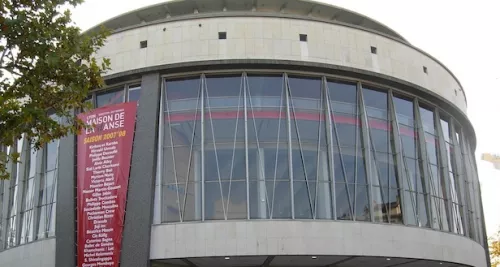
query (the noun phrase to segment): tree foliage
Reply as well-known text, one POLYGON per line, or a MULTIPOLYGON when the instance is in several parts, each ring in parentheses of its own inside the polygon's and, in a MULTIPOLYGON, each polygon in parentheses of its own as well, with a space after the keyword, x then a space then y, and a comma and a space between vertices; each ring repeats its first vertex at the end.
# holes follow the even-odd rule
MULTIPOLYGON (((84 100, 87 96, 90 89, 97 88, 103 85, 102 73, 110 67, 107 58, 99 62, 92 56, 103 45, 108 33, 103 29, 97 32, 82 34, 80 29, 72 22, 69 8, 81 4, 84 0, 0 0, 0 144, 11 146, 24 135, 37 150, 49 141, 71 134, 76 134, 85 125, 73 115, 73 111, 85 108, 84 100), (54 114, 62 120, 58 121, 51 119, 50 114, 54 114)), ((19 156, 15 153, 8 155, 4 152, 0 157, 0 179, 8 178, 6 168, 8 160, 17 161, 19 156)))
POLYGON ((491 266, 494 267, 500 267, 500 231, 499 231, 493 236, 488 239, 491 262, 491 266))

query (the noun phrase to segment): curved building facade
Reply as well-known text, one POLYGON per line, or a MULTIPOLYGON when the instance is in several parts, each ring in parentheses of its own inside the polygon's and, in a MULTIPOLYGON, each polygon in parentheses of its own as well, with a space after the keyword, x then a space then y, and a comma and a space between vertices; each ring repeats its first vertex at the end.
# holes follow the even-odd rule
MULTIPOLYGON (((105 77, 108 87, 93 92, 89 99, 96 108, 123 102, 138 102, 120 260, 120 266, 329 266, 350 267, 489 266, 479 183, 474 155, 476 143, 474 130, 466 115, 467 100, 460 82, 441 62, 415 47, 387 26, 362 15, 338 7, 302 0, 208 0, 204 1, 171 1, 127 13, 102 23, 114 31, 96 56, 111 59, 112 67, 105 77)), ((72 136, 51 143, 39 151, 32 151, 25 139, 9 150, 20 152, 22 162, 11 166, 12 179, 0 182, 0 266, 77 266, 77 216, 76 138, 72 136)))

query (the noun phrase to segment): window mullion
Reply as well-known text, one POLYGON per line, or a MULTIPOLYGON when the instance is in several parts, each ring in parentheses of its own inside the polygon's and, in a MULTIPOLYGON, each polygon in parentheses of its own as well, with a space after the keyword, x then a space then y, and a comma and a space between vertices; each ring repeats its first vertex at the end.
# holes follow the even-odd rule
MULTIPOLYGON (((406 167, 404 163, 404 154, 402 153, 400 132, 399 129, 399 125, 397 119, 395 107, 394 107, 392 90, 388 91, 389 101, 389 119, 390 117, 392 131, 389 131, 393 138, 394 151, 392 152, 396 154, 396 168, 398 179, 399 186, 398 190, 400 195, 400 208, 401 206, 403 224, 408 224, 409 220, 404 208, 406 204, 406 201, 411 201, 404 198, 405 195, 404 180, 403 180, 406 175, 406 167)), ((413 210, 414 212, 413 216, 416 217, 415 210, 413 210)))
POLYGON ((247 219, 250 219, 250 193, 249 186, 250 188, 249 177, 249 157, 248 130, 247 97, 248 84, 247 80, 247 76, 245 72, 242 75, 241 86, 243 86, 243 101, 244 123, 244 135, 245 141, 244 139, 245 153, 245 168, 246 190, 246 201, 247 215, 247 219))
POLYGON ((292 158, 292 145, 291 130, 291 126, 292 122, 290 111, 290 94, 288 78, 287 74, 285 72, 284 77, 284 89, 286 104, 287 129, 288 141, 288 166, 290 185, 290 189, 291 211, 291 216, 293 220, 295 218, 294 199, 294 186, 292 158))
POLYGON ((202 193, 201 202, 202 217, 201 220, 204 221, 205 219, 205 76, 203 73, 200 78, 201 81, 200 86, 201 93, 200 95, 201 105, 200 103, 201 108, 200 112, 201 116, 200 120, 201 134, 201 149, 200 147, 201 153, 201 189, 202 193))
MULTIPOLYGON (((449 171, 451 170, 451 166, 448 166, 448 155, 445 142, 444 135, 441 124, 441 120, 438 109, 435 109, 434 112, 435 127, 437 132, 438 138, 438 145, 439 149, 438 158, 438 162, 442 177, 442 181, 444 181, 444 184, 440 186, 443 187, 444 185, 445 192, 445 196, 443 196, 443 201, 445 201, 446 210, 448 225, 448 229, 451 233, 456 231, 455 224, 456 223, 453 219, 453 206, 451 193, 451 189, 452 183, 450 182, 450 178, 449 171)), ((437 189, 440 190, 440 188, 437 189)))
MULTIPOLYGON (((426 205, 427 219, 428 223, 428 227, 432 228, 432 206, 430 184, 432 179, 429 168, 429 163, 427 151, 426 146, 425 134, 423 128, 423 122, 421 118, 418 100, 414 98, 414 112, 417 125, 418 137, 418 143, 417 147, 419 148, 420 160, 419 166, 423 173, 420 173, 420 177, 417 177, 417 179, 421 179, 423 189, 425 190, 424 195, 427 201, 426 205), (421 178, 423 174, 423 179, 421 178)), ((418 201, 418 196, 419 192, 417 190, 417 203, 418 201)), ((418 217, 420 223, 420 219, 420 217, 418 217)))
MULTIPOLYGON (((365 166, 367 175, 369 204, 370 214, 370 221, 373 222, 374 218, 373 187, 374 174, 372 171, 372 164, 376 164, 373 161, 372 163, 370 141, 368 120, 365 107, 364 102, 361 83, 358 82, 357 86, 358 104, 358 110, 360 111, 361 123, 361 136, 363 148, 363 156, 365 160, 365 166)), ((360 186, 356 183, 355 187, 360 186)), ((358 120, 358 117, 355 119, 358 120)), ((356 151, 357 153, 357 146, 356 151)), ((357 176, 356 181, 357 183, 357 176)))
POLYGON ((330 98, 328 90, 327 81, 325 77, 322 78, 323 89, 325 97, 324 96, 325 110, 324 108, 325 116, 325 129, 328 131, 327 134, 328 154, 330 187, 331 192, 332 214, 333 214, 332 218, 335 220, 337 219, 336 208, 336 187, 334 173, 334 162, 333 143, 334 145, 332 133, 333 130, 330 101, 330 98))
POLYGON ((463 161, 463 157, 461 157, 461 148, 456 135, 455 121, 452 118, 450 121, 451 139, 453 146, 454 159, 455 161, 451 163, 456 165, 456 169, 455 167, 454 173, 455 181, 459 181, 456 185, 458 191, 459 203, 457 203, 459 206, 459 211, 461 210, 460 216, 462 217, 462 225, 463 235, 469 236, 468 221, 468 207, 465 194, 465 172, 460 172, 461 168, 464 163, 463 161))

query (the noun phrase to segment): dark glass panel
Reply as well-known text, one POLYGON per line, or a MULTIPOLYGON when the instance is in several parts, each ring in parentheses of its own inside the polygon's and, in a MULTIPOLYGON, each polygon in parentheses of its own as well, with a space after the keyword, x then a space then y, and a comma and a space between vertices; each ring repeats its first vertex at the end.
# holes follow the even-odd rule
MULTIPOLYGON (((403 222, 403 216, 401 202, 400 191, 396 189, 390 189, 389 192, 389 201, 388 205, 390 216, 390 221, 391 223, 402 224, 403 222)), ((413 216, 412 214, 409 216, 413 216)), ((414 221, 414 219, 411 220, 414 221)))
POLYGON ((317 151, 302 151, 298 148, 292 150, 292 164, 294 181, 300 181, 304 182, 307 181, 312 182, 317 180, 317 175, 318 167, 317 169, 318 159, 318 155, 317 151))
POLYGON ((268 213, 272 216, 273 219, 286 219, 291 218, 291 208, 290 187, 290 183, 287 181, 266 181, 267 194, 268 200, 270 204, 270 209, 268 213))
MULTIPOLYGON (((334 180, 337 182, 346 182, 344 174, 342 158, 340 153, 336 152, 334 155, 334 180)), ((352 176, 352 180, 354 180, 354 176, 352 176)))
POLYGON ((237 182, 223 182, 222 185, 224 195, 224 199, 226 207, 227 219, 247 219, 247 213, 246 182, 242 181, 237 182))
POLYGON ((281 114, 278 112, 270 112, 270 116, 274 114, 276 118, 269 119, 265 118, 259 118, 252 116, 254 114, 249 114, 248 119, 248 143, 262 143, 266 142, 270 143, 287 142, 288 138, 286 120, 285 114, 281 114))
POLYGON ((283 76, 260 76, 248 75, 248 87, 247 91, 249 96, 254 97, 258 96, 259 97, 276 97, 280 98, 284 95, 283 90, 283 76))
MULTIPOLYGON (((415 136, 411 135, 406 135, 402 133, 401 129, 404 129, 400 126, 400 134, 402 150, 404 156, 416 159, 416 157, 417 159, 416 140, 415 136)), ((414 129, 412 128, 405 128, 405 130, 412 131, 413 133, 414 129)))
POLYGON ((342 220, 351 220, 353 219, 352 214, 352 205, 354 197, 354 185, 351 185, 349 194, 348 193, 348 188, 346 184, 342 183, 336 183, 335 185, 336 197, 336 207, 337 219, 342 220))
POLYGON ((341 147, 356 147, 356 144, 359 144, 360 138, 360 131, 356 124, 355 124, 336 123, 336 124, 333 129, 334 138, 338 138, 338 142, 341 147))
POLYGON ((419 225, 422 227, 430 227, 427 214, 428 205, 427 200, 426 200, 424 195, 422 194, 417 194, 417 210, 419 221, 419 225))
POLYGON ((375 90, 363 88, 363 97, 366 110, 368 116, 371 117, 378 118, 386 120, 388 119, 388 102, 387 97, 388 99, 387 93, 375 90))
POLYGON ((357 221, 370 221, 370 210, 369 206, 370 204, 368 194, 368 187, 363 185, 357 185, 356 188, 356 194, 355 217, 357 221))
POLYGON ((128 102, 139 101, 141 93, 141 89, 140 85, 138 86, 129 86, 128 93, 128 102))
POLYGON ((225 210, 224 203, 222 198, 223 190, 221 184, 217 181, 210 182, 206 182, 205 185, 205 220, 225 220, 224 213, 224 208, 225 210))
MULTIPOLYGON (((201 220, 201 183, 188 183, 183 193, 185 194, 180 194, 180 198, 182 214, 183 221, 192 221, 201 220)), ((182 188, 186 185, 178 185, 179 188, 182 188)))
POLYGON ((166 115, 166 120, 164 132, 164 146, 182 146, 201 145, 201 121, 195 118, 194 114, 189 114, 185 116, 173 115, 166 115), (173 121, 177 118, 184 119, 180 121, 173 121), (171 118, 171 122, 167 121, 171 118))
POLYGON ((125 90, 122 89, 115 91, 108 91, 103 93, 97 94, 96 99, 96 103, 98 108, 101 107, 114 104, 122 103, 124 100, 124 91, 125 90))
POLYGON ((265 162, 264 155, 264 151, 262 150, 258 150, 254 147, 249 147, 248 152, 248 161, 249 179, 252 180, 256 180, 258 179, 263 180, 265 179, 263 166, 264 166, 265 162))
POLYGON ((293 77, 289 77, 288 82, 289 80, 290 94, 292 98, 301 98, 321 100, 321 78, 313 78, 293 77))
POLYGON ((55 171, 50 171, 45 174, 44 179, 42 182, 40 190, 42 191, 39 195, 40 199, 39 200, 39 205, 43 205, 51 203, 55 200, 54 197, 56 192, 55 190, 56 186, 55 175, 55 171))
POLYGON ((389 202, 388 195, 389 195, 387 187, 384 187, 374 186, 372 191, 373 197, 373 203, 374 221, 377 222, 389 222, 389 202))
POLYGON ((382 110, 387 110, 387 93, 382 91, 364 88, 363 89, 363 97, 365 106, 370 107, 376 108, 382 110))
POLYGON ((181 220, 180 213, 180 202, 181 204, 180 198, 184 195, 184 191, 181 185, 170 184, 172 185, 162 185, 162 222, 178 222, 181 220))
POLYGON ((241 76, 229 76, 225 77, 206 77, 206 100, 205 105, 207 109, 222 108, 229 108, 227 107, 240 108, 237 110, 243 110, 243 87, 242 80, 241 76))
POLYGON ((332 219, 332 201, 331 190, 332 190, 330 182, 318 182, 316 185, 316 202, 314 206, 316 211, 314 211, 316 219, 332 219))
MULTIPOLYGON (((286 107, 286 103, 284 91, 284 79, 280 76, 248 76, 247 101, 248 111, 249 117, 262 118, 269 118, 272 113, 266 112, 261 108, 267 108, 270 110, 275 111, 275 109, 269 109, 272 108, 286 107)), ((280 116, 274 115, 274 119, 280 116)), ((286 116, 283 113, 283 118, 286 116)), ((273 114, 280 114, 275 112, 273 114)))
POLYGON ((414 108, 413 101, 397 97, 393 97, 393 100, 395 111, 398 116, 398 123, 401 123, 406 125, 413 126, 414 112, 414 108))
POLYGON ((419 107, 420 115, 421 118, 424 131, 434 134, 435 132, 435 128, 434 113, 428 109, 423 107, 419 107))
POLYGON ((334 154, 334 167, 335 181, 345 183, 343 182, 351 183, 355 183, 356 173, 355 174, 356 166, 356 156, 345 153, 340 155, 338 152, 334 154), (345 170, 345 176, 343 175, 345 170))
POLYGON ((379 178, 374 181, 374 185, 378 185, 384 187, 389 187, 389 179, 390 173, 389 162, 389 154, 383 153, 374 153, 375 161, 375 169, 377 178, 379 178))
POLYGON ((357 100, 357 91, 356 84, 343 83, 331 81, 328 81, 327 83, 329 98, 331 105, 331 110, 334 112, 348 113, 352 114, 356 114, 357 100))
POLYGON ((266 182, 262 181, 255 182, 249 182, 249 199, 250 219, 264 219, 269 218, 269 213, 270 203, 268 200, 266 185, 266 182))
POLYGON ((366 171, 365 160, 360 154, 360 152, 358 152, 356 166, 357 171, 356 174, 356 183, 359 184, 367 184, 367 176, 366 171))
POLYGON ((322 114, 318 113, 304 113, 300 114, 294 113, 296 119, 292 118, 292 123, 291 134, 292 142, 311 143, 316 144, 320 143, 321 144, 326 145, 326 134, 325 123, 322 114), (304 119, 299 118, 304 116, 304 119))
POLYGON ((405 224, 418 226, 418 221, 416 208, 417 206, 417 193, 414 192, 404 191, 404 205, 403 207, 406 218, 405 224))
POLYGON ((386 130, 378 129, 374 128, 370 128, 370 145, 372 146, 372 150, 373 150, 380 152, 389 152, 389 132, 386 130))
POLYGON ((450 137, 451 133, 449 128, 449 124, 447 120, 441 118, 440 122, 443 135, 445 141, 447 142, 451 142, 450 139, 450 137))
POLYGON ((199 77, 195 77, 191 78, 188 78, 176 80, 170 80, 166 82, 166 99, 167 101, 187 99, 195 99, 199 98, 200 94, 200 89, 201 81, 199 77))
POLYGON ((170 147, 164 149, 163 158, 163 184, 177 183, 184 184, 188 182, 195 182, 196 175, 200 173, 200 164, 197 158, 200 152, 199 147, 193 148, 184 146, 182 147, 176 147, 174 148, 170 147))
MULTIPOLYGON (((205 119, 205 141, 208 143, 219 143, 217 144, 227 143, 232 144, 240 142, 244 142, 245 129, 244 120, 242 116, 237 118, 229 119, 215 119, 214 117, 221 114, 213 114, 216 112, 213 112, 211 117, 205 119)), ((231 117, 235 117, 238 115, 234 112, 228 111, 230 112, 221 112, 223 116, 228 115, 231 117)))
POLYGON ((438 164, 437 158, 438 154, 437 155, 438 147, 438 142, 437 138, 433 135, 427 134, 426 132, 426 146, 428 157, 429 162, 432 164, 438 164))
POLYGON ((205 181, 233 180, 246 180, 245 157, 245 151, 243 148, 237 149, 222 149, 220 148, 216 150, 208 149, 205 150, 205 181))
MULTIPOLYGON (((33 148, 32 148, 28 151, 30 152, 29 157, 29 166, 28 177, 31 178, 35 176, 36 168, 36 162, 37 150, 36 150, 33 148)), ((0 184, 0 189, 2 189, 2 187, 0 184)), ((1 194, 4 192, 2 191, 0 193, 1 194)), ((51 144, 47 145, 50 146, 50 145, 51 144)), ((54 153, 54 151, 51 152, 54 153)), ((0 182, 1 184, 1 180, 0 182)), ((56 156, 57 158, 57 155, 56 156)))
POLYGON ((392 188, 401 188, 401 186, 399 183, 399 182, 396 165, 392 156, 389 159, 388 167, 389 171, 388 173, 389 177, 389 187, 392 188))
POLYGON ((279 149, 277 152, 276 149, 265 149, 264 155, 265 161, 265 174, 266 180, 270 181, 277 180, 290 180, 288 166, 288 151, 284 149, 279 149))
POLYGON ((210 77, 206 77, 207 91, 207 97, 211 98, 214 97, 223 97, 238 96, 242 95, 242 80, 240 75, 236 76, 230 76, 210 77))
POLYGON ((57 168, 58 154, 58 141, 52 141, 52 142, 46 144, 46 160, 45 171, 48 171, 53 170, 57 168))
POLYGON ((295 219, 313 219, 313 213, 315 209, 316 189, 316 182, 294 182, 294 199, 295 203, 294 207, 295 211, 295 219))

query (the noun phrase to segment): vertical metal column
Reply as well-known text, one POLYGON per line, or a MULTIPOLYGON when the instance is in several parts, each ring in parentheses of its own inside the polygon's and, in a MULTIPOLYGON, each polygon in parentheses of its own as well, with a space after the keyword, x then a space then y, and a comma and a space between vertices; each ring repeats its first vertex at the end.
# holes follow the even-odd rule
POLYGON ((335 220, 337 219, 336 208, 336 189, 334 173, 334 167, 333 136, 332 134, 334 129, 332 127, 332 115, 330 103, 330 99, 328 87, 326 78, 324 76, 322 79, 323 87, 325 98, 325 121, 326 125, 325 129, 329 132, 327 134, 328 156, 327 160, 329 168, 330 185, 331 195, 331 201, 333 213, 333 219, 335 220))
MULTIPOLYGON (((2 226, 3 226, 0 230, 0 234, 2 237, 0 240, 0 251, 4 250, 6 246, 7 236, 7 227, 8 229, 7 221, 9 214, 8 215, 9 209, 10 189, 12 177, 11 178, 11 179, 2 181, 4 182, 3 193, 4 191, 3 198, 3 203, 2 207, 0 207, 3 211, 2 213, 3 215, 0 219, 1 221, 2 219, 2 226)), ((13 162, 9 161, 6 167, 8 173, 12 174, 12 170, 13 170, 15 166, 13 162)))
MULTIPOLYGON (((34 241, 38 235, 39 229, 39 224, 40 220, 39 207, 41 205, 40 200, 41 200, 39 196, 40 188, 43 186, 42 181, 46 181, 43 178, 45 174, 44 171, 44 166, 45 148, 39 150, 36 154, 37 155, 35 159, 36 161, 35 169, 34 192, 35 196, 33 200, 33 217, 32 217, 34 221, 33 225, 34 241)), ((61 140, 58 140, 59 143, 58 148, 59 146, 57 157, 58 155, 57 166, 55 171, 57 174, 57 178, 61 177, 59 170, 60 152, 61 140)), ((56 205, 56 217, 57 215, 57 199, 55 199, 56 205)))
POLYGON ((140 105, 138 106, 131 167, 129 182, 123 233, 123 237, 120 263, 120 267, 150 266, 150 249, 151 231, 153 220, 156 165, 156 155, 158 135, 158 116, 160 105, 161 78, 158 72, 157 73, 146 74, 142 77, 140 105))
POLYGON ((76 183, 77 145, 75 136, 70 135, 60 139, 59 149, 58 172, 59 172, 57 184, 56 215, 55 221, 56 249, 55 259, 56 267, 76 266, 76 245, 77 241, 76 236, 76 223, 77 219, 76 206, 77 202, 76 195, 76 183))
POLYGON ((158 136, 157 155, 157 163, 156 174, 154 206, 153 219, 153 224, 160 224, 162 221, 162 210, 163 178, 163 156, 164 146, 163 142, 164 136, 164 121, 165 119, 164 102, 166 99, 166 95, 163 88, 160 91, 160 100, 158 118, 159 123, 158 126, 159 132, 158 136))
POLYGON ((290 112, 290 107, 291 103, 288 78, 287 74, 285 72, 284 77, 284 90, 286 102, 287 129, 288 141, 288 167, 290 179, 290 189, 291 211, 291 216, 293 220, 295 217, 294 204, 294 186, 293 182, 294 182, 293 176, 292 153, 292 149, 291 128, 292 120, 290 112))
MULTIPOLYGON (((362 87, 360 81, 357 84, 358 97, 359 101, 358 100, 359 109, 361 112, 361 127, 363 150, 363 155, 366 163, 365 166, 367 170, 368 190, 369 201, 370 217, 370 221, 372 222, 374 221, 373 194, 373 187, 372 185, 375 178, 374 168, 372 167, 372 163, 377 164, 374 162, 372 162, 370 142, 369 129, 368 120, 362 91, 362 87)), ((358 187, 357 183, 355 186, 358 187)))
MULTIPOLYGON (((405 161, 403 152, 401 148, 401 140, 399 128, 395 107, 393 101, 393 97, 392 90, 388 91, 389 101, 389 118, 391 122, 391 126, 392 130, 390 133, 392 135, 394 142, 394 153, 396 153, 396 169, 398 177, 399 188, 398 190, 400 193, 400 207, 406 207, 406 201, 411 201, 405 199, 404 177, 407 175, 405 161)), ((403 218, 403 224, 408 224, 408 215, 405 210, 406 209, 402 208, 403 218)), ((413 215, 416 217, 416 214, 413 215)))
POLYGON ((242 75, 242 82, 243 90, 244 98, 243 96, 244 106, 244 135, 245 141, 244 139, 245 153, 245 167, 246 187, 247 219, 250 219, 250 195, 249 197, 250 192, 249 187, 250 187, 249 178, 249 156, 248 149, 249 151, 248 144, 248 125, 247 102, 247 76, 245 72, 242 75))
POLYGON ((203 73, 200 78, 201 83, 200 84, 201 95, 200 93, 201 100, 200 109, 200 113, 201 141, 201 146, 200 150, 201 156, 201 221, 205 221, 205 101, 204 103, 205 97, 205 76, 203 73))
POLYGON ((21 147, 20 156, 19 170, 17 173, 18 176, 16 177, 17 183, 17 200, 13 200, 17 202, 16 220, 15 223, 16 227, 16 231, 15 235, 16 245, 20 244, 20 239, 22 230, 22 226, 21 213, 24 202, 24 194, 26 186, 27 181, 26 180, 26 170, 28 155, 27 150, 29 147, 28 143, 28 139, 22 138, 22 143, 21 147))
MULTIPOLYGON (((434 109, 434 118, 436 125, 435 129, 436 129, 438 137, 438 145, 439 149, 438 158, 438 162, 441 174, 443 178, 444 182, 443 186, 445 187, 446 196, 443 196, 443 201, 445 201, 446 210, 448 225, 448 230, 451 231, 455 223, 453 219, 453 206, 451 192, 451 184, 450 177, 449 173, 451 166, 448 166, 448 155, 445 142, 444 135, 442 128, 441 121, 438 108, 434 109)), ((453 233, 454 231, 457 229, 453 229, 453 233)), ((440 226, 443 228, 443 225, 440 226)), ((444 222, 441 223, 444 224, 444 222)))
MULTIPOLYGON (((427 153, 425 135, 423 127, 423 123, 421 119, 418 100, 414 98, 414 112, 418 127, 417 126, 418 138, 417 146, 419 149, 419 153, 421 157, 422 168, 421 169, 423 173, 420 173, 420 177, 417 179, 422 179, 423 174, 423 189, 425 189, 424 195, 426 196, 426 208, 429 226, 432 229, 432 205, 433 201, 431 201, 432 196, 431 195, 430 184, 432 179, 429 168, 428 154, 427 153)), ((417 211, 419 211, 418 205, 420 205, 418 202, 418 191, 417 194, 417 211)), ((419 225, 420 223, 420 217, 419 219, 419 225)))
POLYGON ((466 226, 468 229, 468 236, 474 240, 476 240, 477 236, 474 217, 474 214, 470 215, 470 211, 474 212, 473 211, 474 207, 473 197, 474 198, 472 179, 472 174, 470 171, 468 160, 468 155, 466 145, 466 139, 463 131, 460 131, 459 135, 462 137, 459 143, 461 151, 462 163, 462 169, 464 180, 464 188, 465 202, 464 206, 468 208, 466 210, 467 214, 466 215, 468 222, 466 226))
POLYGON ((456 165, 455 171, 455 180, 458 181, 457 190, 459 191, 457 192, 459 199, 459 205, 461 204, 460 211, 461 209, 461 214, 459 214, 462 218, 462 223, 463 233, 465 236, 469 236, 468 219, 468 205, 466 199, 465 186, 466 188, 465 179, 465 174, 463 171, 463 158, 461 154, 461 147, 456 135, 457 134, 455 126, 455 122, 452 118, 449 123, 450 130, 451 134, 451 140, 454 148, 453 151, 455 161, 451 163, 456 165))

